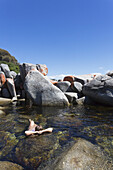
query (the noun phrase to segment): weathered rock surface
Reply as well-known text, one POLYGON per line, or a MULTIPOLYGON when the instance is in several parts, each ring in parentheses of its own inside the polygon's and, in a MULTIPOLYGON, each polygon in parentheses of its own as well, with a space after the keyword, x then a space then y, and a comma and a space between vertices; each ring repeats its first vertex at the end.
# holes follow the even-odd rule
POLYGON ((46 65, 44 64, 36 64, 36 67, 39 72, 41 72, 45 77, 48 73, 48 69, 46 65))
POLYGON ((24 168, 23 169, 20 165, 7 161, 0 161, 0 169, 3 170, 10 170, 8 169, 13 170, 23 170, 24 168))
POLYGON ((1 68, 5 74, 7 78, 12 78, 12 75, 11 77, 9 66, 6 64, 1 64, 1 68))
POLYGON ((12 98, 15 97, 16 99, 16 91, 14 81, 12 78, 7 78, 7 86, 9 90, 10 94, 12 98))
POLYGON ((30 70, 36 69, 36 65, 34 64, 28 63, 24 63, 19 65, 21 78, 24 84, 25 78, 27 74, 30 70))
POLYGON ((113 78, 109 76, 105 75, 106 76, 99 76, 96 78, 92 80, 88 83, 83 86, 83 93, 84 95, 89 97, 94 101, 97 103, 100 103, 106 105, 113 106, 113 78))
POLYGON ((14 80, 15 76, 16 78, 17 73, 14 71, 10 71, 10 73, 14 80))
POLYGON ((58 82, 56 85, 60 90, 64 92, 71 91, 72 91, 71 86, 70 88, 71 84, 69 81, 60 81, 62 82, 58 82))
POLYGON ((27 75, 25 79, 24 88, 29 97, 35 105, 44 106, 65 106, 69 104, 68 100, 64 94, 60 89, 55 86, 50 82, 37 70, 35 71, 31 70, 27 75))
POLYGON ((101 169, 105 170, 109 170, 113 169, 113 164, 107 160, 106 156, 103 153, 100 149, 100 148, 85 140, 79 138, 77 142, 74 145, 67 153, 63 155, 61 159, 58 163, 55 169, 56 170, 79 170, 77 169, 84 170, 93 169, 97 170, 101 169))
POLYGON ((1 143, 0 150, 1 148, 0 155, 0 159, 4 159, 2 158, 6 157, 7 154, 10 153, 15 146, 18 142, 18 141, 15 136, 16 135, 9 133, 11 132, 0 131, 0 145, 1 143))
POLYGON ((71 86, 71 87, 73 90, 73 92, 80 93, 82 92, 82 84, 78 82, 73 82, 71 86))

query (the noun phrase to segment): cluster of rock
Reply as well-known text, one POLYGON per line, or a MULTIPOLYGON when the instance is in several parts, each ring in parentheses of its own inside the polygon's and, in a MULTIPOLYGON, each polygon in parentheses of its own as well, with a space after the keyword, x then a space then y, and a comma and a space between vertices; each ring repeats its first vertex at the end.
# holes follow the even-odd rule
POLYGON ((17 74, 13 71, 10 71, 10 70, 7 64, 0 64, 0 97, 8 98, 12 98, 13 100, 17 100, 17 98, 15 86, 14 80, 17 74))
POLYGON ((98 103, 106 105, 113 106, 113 73, 112 71, 108 73, 105 75, 96 75, 92 74, 81 76, 67 76, 62 80, 50 80, 47 76, 48 70, 46 66, 46 65, 39 64, 35 64, 23 63, 24 64, 20 64, 20 73, 18 74, 12 71, 10 71, 8 65, 4 64, 0 64, 0 95, 1 97, 17 99, 17 96, 20 96, 20 98, 25 98, 27 102, 28 101, 31 101, 33 105, 44 106, 68 106, 69 104, 73 104, 84 103, 89 104, 93 103, 98 103))

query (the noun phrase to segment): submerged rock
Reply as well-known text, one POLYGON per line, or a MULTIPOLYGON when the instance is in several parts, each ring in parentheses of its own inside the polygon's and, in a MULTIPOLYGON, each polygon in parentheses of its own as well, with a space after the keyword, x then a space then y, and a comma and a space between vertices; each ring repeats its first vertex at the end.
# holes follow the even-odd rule
POLYGON ((33 103, 33 104, 41 106, 67 106, 69 104, 68 100, 64 94, 60 89, 55 86, 48 80, 37 70, 35 71, 31 70, 27 75, 25 79, 24 88, 30 100, 31 99, 33 103))
POLYGON ((8 132, 0 131, 0 145, 1 143, 0 150, 0 158, 3 158, 7 156, 7 154, 9 154, 18 142, 18 141, 15 136, 15 135, 8 132))
POLYGON ((27 167, 32 168, 30 169, 34 168, 34 169, 38 167, 41 163, 43 161, 47 160, 50 156, 50 154, 52 154, 55 148, 56 149, 57 149, 57 145, 55 145, 57 141, 56 139, 57 138, 52 135, 54 134, 46 134, 38 136, 37 135, 33 137, 29 137, 25 139, 27 140, 24 139, 19 142, 16 148, 15 157, 16 159, 19 164, 23 164, 27 167))
POLYGON ((95 169, 102 169, 111 170, 113 168, 113 164, 109 162, 109 161, 105 155, 103 153, 100 148, 85 140, 79 138, 77 142, 72 147, 68 152, 63 154, 61 158, 57 164, 55 168, 55 170, 73 170, 78 169, 82 170, 95 169))
POLYGON ((19 165, 18 164, 7 161, 0 161, 0 169, 3 170, 9 170, 7 169, 14 170, 23 170, 24 168, 19 165))

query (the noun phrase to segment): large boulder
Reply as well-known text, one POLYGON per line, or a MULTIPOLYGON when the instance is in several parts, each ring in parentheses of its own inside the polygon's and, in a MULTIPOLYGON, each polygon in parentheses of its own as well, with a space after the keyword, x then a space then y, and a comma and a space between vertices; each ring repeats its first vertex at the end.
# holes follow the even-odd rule
POLYGON ((9 66, 6 64, 1 64, 1 69, 5 74, 6 78, 12 78, 12 76, 10 72, 9 66))
POLYGON ((35 64, 27 63, 23 63, 19 65, 21 78, 24 83, 25 79, 25 78, 29 71, 32 70, 37 70, 45 76, 46 74, 47 76, 48 70, 48 69, 46 65, 44 64, 35 64))
POLYGON ((94 102, 104 104, 102 105, 106 105, 113 106, 113 78, 107 75, 105 75, 101 76, 103 75, 99 76, 96 78, 92 80, 88 83, 83 86, 83 94, 86 96, 90 97, 94 102))
POLYGON ((25 81, 25 78, 29 71, 35 69, 36 69, 36 65, 34 64, 28 63, 24 63, 19 65, 20 71, 20 75, 23 82, 25 81))
POLYGON ((68 100, 64 94, 60 89, 55 86, 48 80, 37 70, 30 70, 25 79, 24 88, 30 100, 31 99, 33 103, 33 104, 41 106, 65 106, 69 104, 68 100))
POLYGON ((7 86, 12 98, 15 97, 16 97, 16 91, 15 87, 14 80, 10 78, 7 78, 7 86))

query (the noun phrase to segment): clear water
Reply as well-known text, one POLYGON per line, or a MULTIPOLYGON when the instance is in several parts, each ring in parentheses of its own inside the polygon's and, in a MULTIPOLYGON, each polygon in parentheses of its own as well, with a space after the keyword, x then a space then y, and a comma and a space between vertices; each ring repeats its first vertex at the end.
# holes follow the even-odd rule
POLYGON ((31 108, 27 107, 24 102, 20 102, 12 105, 5 106, 3 110, 5 114, 0 114, 0 160, 4 160, 11 161, 15 163, 19 164, 25 168, 23 169, 44 169, 39 167, 44 167, 48 164, 53 163, 62 152, 71 145, 71 142, 75 141, 77 137, 84 138, 96 145, 100 146, 111 159, 113 159, 113 107, 93 106, 82 106, 80 105, 63 108, 53 107, 38 107, 34 106, 31 108), (53 133, 48 133, 41 135, 37 135, 29 137, 25 137, 24 131, 28 129, 29 123, 29 119, 35 120, 35 123, 42 125, 43 128, 53 127, 53 133))

